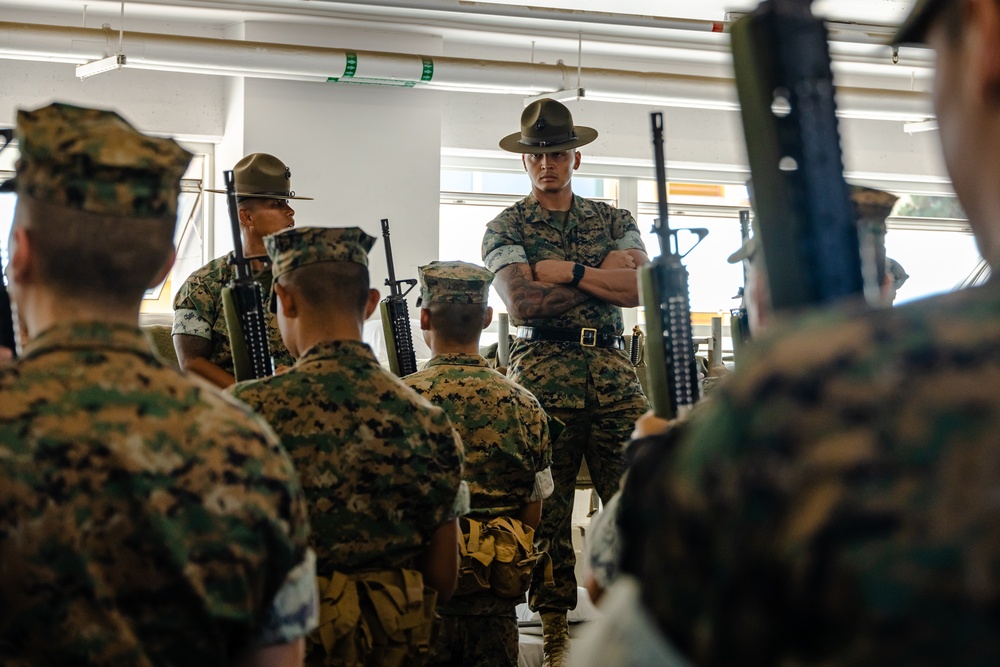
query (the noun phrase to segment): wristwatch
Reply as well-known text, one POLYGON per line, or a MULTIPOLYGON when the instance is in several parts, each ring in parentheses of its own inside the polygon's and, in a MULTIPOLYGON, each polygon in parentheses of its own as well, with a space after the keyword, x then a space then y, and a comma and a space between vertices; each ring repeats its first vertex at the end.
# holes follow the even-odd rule
POLYGON ((576 287, 584 276, 585 271, 586 267, 579 263, 575 263, 572 270, 573 280, 568 284, 572 287, 576 287))

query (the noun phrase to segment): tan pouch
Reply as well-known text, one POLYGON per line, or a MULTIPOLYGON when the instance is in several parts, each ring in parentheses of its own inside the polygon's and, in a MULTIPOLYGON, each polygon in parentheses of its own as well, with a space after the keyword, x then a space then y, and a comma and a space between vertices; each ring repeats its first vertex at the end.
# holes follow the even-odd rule
POLYGON ((319 664, 329 667, 364 667, 368 665, 387 667, 420 666, 425 662, 430 648, 435 618, 436 591, 424 586, 420 571, 402 569, 361 572, 349 575, 335 572, 331 579, 317 578, 320 594, 320 625, 310 636, 310 651, 308 664, 319 664), (324 653, 319 662, 313 659, 316 653, 324 653))
POLYGON ((530 587, 533 569, 539 561, 544 569, 543 575, 545 584, 550 587, 553 583, 551 559, 546 552, 536 552, 533 543, 534 530, 517 519, 509 517, 499 517, 490 521, 485 528, 486 533, 493 538, 495 556, 490 568, 490 588, 496 596, 507 598, 521 597, 530 587))

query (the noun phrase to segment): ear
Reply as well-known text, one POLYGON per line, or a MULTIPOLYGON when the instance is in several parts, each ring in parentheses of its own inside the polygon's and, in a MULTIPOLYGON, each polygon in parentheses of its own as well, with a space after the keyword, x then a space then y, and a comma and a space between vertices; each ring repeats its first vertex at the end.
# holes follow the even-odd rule
POLYGON ((31 264, 33 249, 27 229, 22 226, 15 226, 11 233, 11 246, 13 253, 9 262, 9 276, 12 281, 20 285, 30 282, 32 273, 31 264))
POLYGON ((291 290, 276 281, 273 286, 277 297, 279 301, 279 307, 282 313, 285 318, 293 318, 297 317, 297 301, 295 293, 291 290))
POLYGON ((420 326, 422 331, 429 331, 431 328, 431 317, 430 310, 426 308, 421 308, 420 313, 420 326))
POLYGON ((582 155, 580 151, 575 151, 574 164, 573 169, 578 170, 581 164, 582 159, 582 155))
POLYGON ((176 247, 171 246, 170 252, 168 256, 165 260, 162 266, 155 276, 149 287, 155 287, 165 280, 175 261, 176 257, 176 247))
POLYGON ((252 225, 252 216, 250 212, 247 208, 242 207, 238 207, 238 214, 240 226, 244 228, 250 228, 252 225))
POLYGON ((493 307, 488 307, 484 316, 483 324, 481 329, 486 329, 491 323, 493 319, 493 307))
POLYGON ((527 162, 526 164, 527 155, 522 153, 521 157, 522 165, 525 171, 527 172, 528 171, 527 162))
POLYGON ((379 291, 373 288, 369 289, 368 300, 366 304, 364 318, 366 321, 372 314, 378 306, 381 297, 379 291))

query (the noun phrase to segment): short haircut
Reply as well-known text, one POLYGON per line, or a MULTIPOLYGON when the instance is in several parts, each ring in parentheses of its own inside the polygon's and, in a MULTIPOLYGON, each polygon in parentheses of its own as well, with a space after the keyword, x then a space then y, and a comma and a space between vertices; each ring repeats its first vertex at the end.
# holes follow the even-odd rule
POLYGON ((339 261, 313 263, 289 271, 278 278, 279 283, 295 290, 308 308, 315 309, 331 309, 364 318, 369 292, 369 272, 366 266, 353 262, 339 261))
POLYGON ((457 303, 432 303, 425 306, 430 312, 430 326, 436 337, 447 343, 462 345, 467 345, 478 342, 483 328, 483 323, 488 307, 486 303, 477 304, 457 303))
POLYGON ((63 295, 125 306, 137 304, 170 257, 176 220, 161 218, 138 218, 97 214, 56 206, 22 195, 18 199, 15 224, 25 229, 32 245, 41 282, 63 295))

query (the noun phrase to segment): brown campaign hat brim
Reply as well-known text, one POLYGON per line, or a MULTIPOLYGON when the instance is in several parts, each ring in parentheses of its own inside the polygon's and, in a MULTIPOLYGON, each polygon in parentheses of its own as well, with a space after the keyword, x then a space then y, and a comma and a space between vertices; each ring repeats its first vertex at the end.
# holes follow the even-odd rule
MULTIPOLYGON (((284 194, 280 193, 274 194, 245 193, 237 192, 236 195, 239 198, 283 199, 304 200, 314 200, 313 197, 298 196, 293 194, 284 194)), ((205 189, 204 191, 208 193, 221 194, 226 194, 226 190, 212 189, 205 189)))
POLYGON ((925 44, 927 33, 933 20, 948 0, 918 0, 913 9, 908 16, 900 26, 890 42, 890 45, 919 44, 925 44))
POLYGON ((522 142, 523 135, 520 131, 509 135, 500 140, 499 147, 505 151, 523 154, 535 154, 550 153, 573 149, 592 143, 598 136, 597 130, 584 126, 573 126, 576 138, 566 142, 548 145, 539 145, 522 142))

